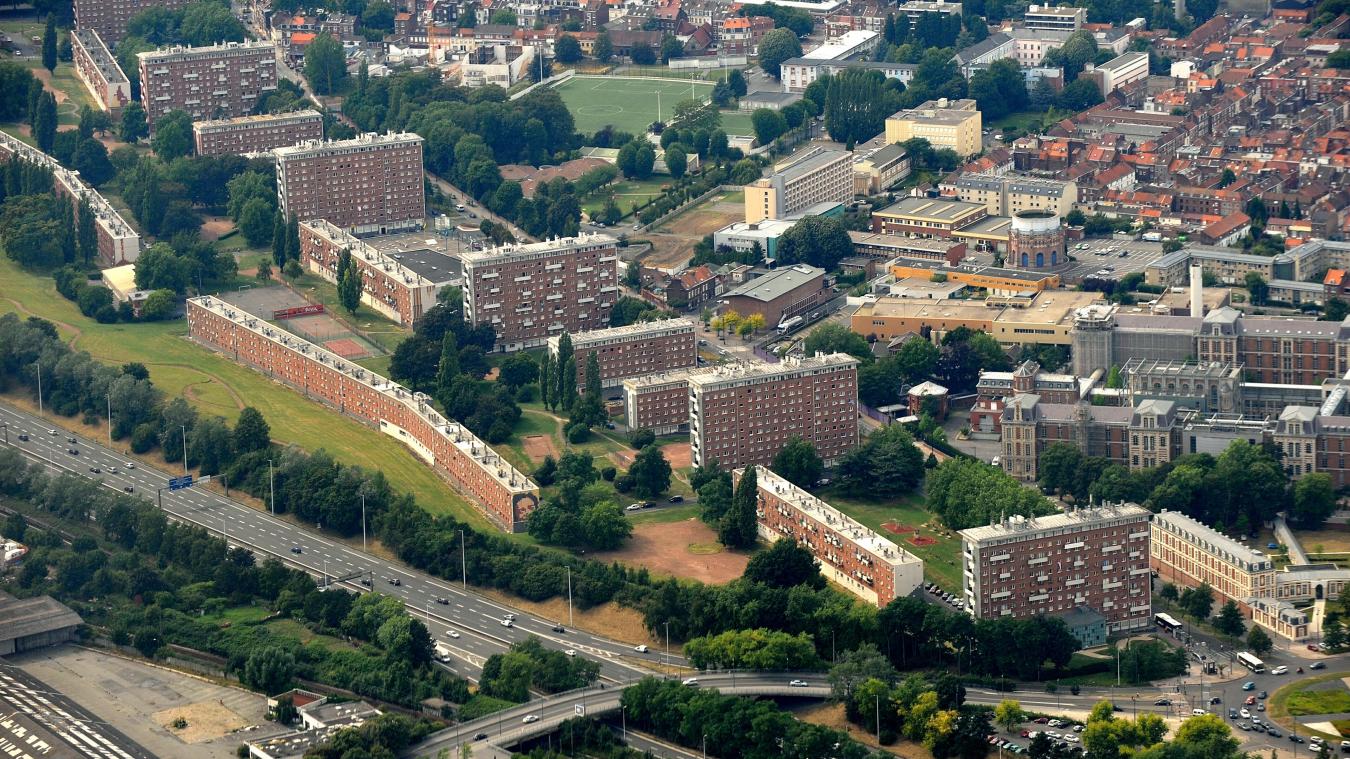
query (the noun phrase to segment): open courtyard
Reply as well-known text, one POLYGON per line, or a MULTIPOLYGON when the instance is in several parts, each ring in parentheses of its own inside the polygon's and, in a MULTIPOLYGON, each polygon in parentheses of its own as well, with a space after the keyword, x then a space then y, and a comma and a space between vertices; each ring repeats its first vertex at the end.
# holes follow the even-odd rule
POLYGON ((690 80, 664 79, 652 77, 575 76, 554 86, 573 115, 577 132, 592 133, 609 125, 618 130, 636 134, 644 133, 652 122, 669 118, 678 102, 689 99, 707 100, 713 88, 712 83, 690 80))

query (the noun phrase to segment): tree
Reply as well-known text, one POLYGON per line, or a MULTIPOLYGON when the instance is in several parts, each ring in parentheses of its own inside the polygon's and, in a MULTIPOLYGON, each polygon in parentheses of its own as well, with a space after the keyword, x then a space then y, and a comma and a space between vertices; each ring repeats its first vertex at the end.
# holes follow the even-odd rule
POLYGON ((655 162, 655 151, 651 144, 644 141, 638 148, 635 156, 634 165, 634 177, 638 179, 648 179, 652 174, 655 162))
POLYGON ((247 406, 241 411, 233 432, 233 445, 236 453, 243 454, 255 451, 264 450, 270 445, 270 427, 261 413, 255 407, 247 406))
POLYGON ((1269 287, 1264 277, 1259 272, 1251 271, 1244 276, 1244 284, 1250 295, 1251 302, 1255 305, 1264 305, 1268 299, 1269 287))
POLYGON ((579 61, 583 58, 581 47, 579 43, 575 37, 569 34, 561 34, 555 43, 555 56, 557 61, 561 63, 574 63, 579 61))
POLYGON ((734 96, 738 98, 743 97, 747 94, 748 88, 748 84, 743 73, 738 69, 732 69, 728 75, 726 80, 734 96))
POLYGON ((677 145, 673 145, 664 151, 664 156, 668 171, 673 178, 678 179, 684 176, 687 166, 687 154, 677 145))
POLYGON ((437 371, 436 380, 437 395, 445 406, 445 399, 451 395, 460 376, 458 341, 454 332, 447 330, 442 338, 441 345, 441 353, 437 371))
POLYGON ((342 44, 325 31, 318 34, 305 50, 303 71, 306 79, 316 93, 322 95, 336 94, 344 85, 348 77, 345 54, 342 44))
POLYGON ((774 456, 770 469, 793 484, 805 489, 813 487, 819 481, 824 469, 824 465, 814 446, 800 437, 795 436, 774 456))
POLYGON ((1253 625, 1250 629, 1246 637, 1247 646, 1255 655, 1260 656, 1268 653, 1273 650, 1273 642, 1267 633, 1258 625, 1253 625))
POLYGON ((847 144, 864 142, 883 131, 886 117, 895 111, 899 104, 898 89, 890 88, 881 72, 862 68, 849 68, 831 78, 824 106, 825 123, 831 139, 847 144))
POLYGON ((55 99, 51 92, 43 89, 38 99, 36 112, 32 128, 32 134, 40 150, 50 155, 55 141, 58 119, 55 99))
POLYGON ((791 540, 777 540, 768 548, 757 553, 749 560, 743 574, 746 580, 785 589, 803 586, 818 589, 825 587, 825 579, 820 573, 819 563, 810 551, 791 540))
POLYGON ((177 296, 174 290, 168 289, 157 289, 150 293, 142 307, 141 314, 142 318, 147 321, 159 321, 167 319, 173 315, 176 306, 177 296))
POLYGON ((1212 587, 1203 582, 1195 588, 1189 588, 1182 592, 1179 601, 1182 608, 1193 617, 1200 620, 1207 620, 1212 613, 1213 601, 1212 587))
POLYGON ((996 706, 994 712, 994 722, 1007 732, 1011 732, 1027 718, 1027 714, 1022 708, 1019 701, 1010 699, 1004 699, 996 706))
POLYGON ((787 264, 804 263, 831 271, 837 268, 839 261, 853 254, 853 245, 846 226, 840 219, 820 216, 807 216, 796 223, 779 237, 777 254, 780 265, 787 264))
POLYGON ((602 30, 597 36, 593 48, 593 54, 597 61, 607 64, 614 54, 613 45, 607 30, 602 30))
POLYGON ((1223 605, 1215 618, 1214 625, 1219 632, 1234 638, 1240 637, 1246 629, 1241 611, 1233 600, 1229 600, 1223 605))
POLYGON ((362 275, 359 269, 352 260, 350 251, 344 248, 340 253, 339 266, 338 296, 343 307, 350 313, 355 314, 359 306, 362 293, 362 275))
POLYGON ((298 266, 301 248, 299 232, 299 221, 293 212, 288 218, 286 232, 286 258, 289 263, 293 263, 298 266))
POLYGON ((250 687, 269 694, 280 693, 290 685, 295 675, 295 660, 292 652, 276 647, 270 647, 256 651, 245 660, 240 678, 242 682, 250 687))
POLYGON ((870 347, 863 336, 838 323, 830 322, 815 328, 808 335, 803 344, 804 355, 811 356, 819 354, 845 353, 865 361, 870 360, 872 356, 870 347))
POLYGON ((654 498, 669 490, 672 470, 670 465, 659 448, 654 445, 648 445, 638 453, 628 471, 628 476, 632 478, 635 494, 642 498, 654 498))
POLYGON ((1302 476, 1293 483, 1292 504, 1290 515, 1292 522, 1305 529, 1320 529, 1325 522, 1336 510, 1336 496, 1334 486, 1329 476, 1323 472, 1314 472, 1302 476))
POLYGON ((540 373, 540 367, 529 353, 519 352, 513 354, 502 362, 499 367, 499 381, 511 388, 516 389, 535 382, 538 378, 540 373))
POLYGON ((154 134, 151 140, 152 149, 161 160, 167 163, 179 157, 189 155, 193 145, 191 116, 183 110, 172 110, 156 121, 154 134))
POLYGON ((238 228, 245 239, 251 247, 261 247, 271 238, 273 231, 273 224, 276 213, 272 204, 260 198, 251 198, 245 204, 241 211, 238 223, 238 228))
POLYGON ((784 117, 780 112, 767 108, 760 108, 753 111, 751 115, 751 121, 756 140, 759 145, 768 145, 788 130, 788 126, 784 117))
POLYGON ((1063 88, 1057 99, 1059 107, 1075 112, 1085 110, 1103 102, 1103 97, 1100 90, 1094 81, 1088 78, 1078 78, 1063 88))
POLYGON ((362 29, 381 33, 381 35, 394 32, 395 11, 391 4, 385 0, 376 0, 367 5, 360 17, 362 29))
POLYGON ((912 436, 900 425, 891 425, 873 432, 860 447, 846 454, 838 467, 838 479, 843 488, 853 494, 884 498, 896 498, 917 488, 924 475, 923 455, 915 445, 912 436))
POLYGON ((786 59, 802 56, 802 48, 798 37, 791 30, 779 28, 766 33, 760 40, 758 48, 760 66, 765 73, 777 79, 781 77, 781 65, 786 59))
POLYGON ((678 58, 682 57, 684 53, 683 44, 673 35, 668 34, 663 39, 660 48, 660 59, 663 64, 674 58, 678 58))
POLYGON ((42 42, 42 64, 50 73, 54 73, 57 63, 57 43, 56 20, 54 15, 48 14, 42 42))
POLYGON ((630 56, 633 64, 637 65, 648 66, 655 64, 657 59, 656 53, 649 44, 643 43, 635 44, 631 49, 630 56))
POLYGON ((736 487, 729 506, 719 526, 719 540, 729 548, 747 548, 753 546, 757 537, 757 482, 756 467, 750 466, 745 469, 740 481, 736 487))
POLYGON ((87 267, 98 257, 97 232, 95 224, 95 214, 87 199, 82 199, 77 214, 76 243, 79 260, 87 267))
POLYGON ((134 144, 149 133, 144 109, 139 102, 133 101, 124 107, 121 115, 119 131, 119 136, 123 141, 134 144))

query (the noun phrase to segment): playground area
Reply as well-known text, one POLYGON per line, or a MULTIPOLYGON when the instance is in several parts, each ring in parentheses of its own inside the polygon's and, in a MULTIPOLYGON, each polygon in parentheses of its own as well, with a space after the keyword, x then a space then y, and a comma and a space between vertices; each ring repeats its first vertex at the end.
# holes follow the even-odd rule
POLYGON ((705 101, 710 97, 713 86, 711 82, 688 79, 666 79, 651 77, 584 76, 578 75, 554 85, 573 116, 577 131, 587 133, 612 125, 615 129, 636 134, 643 134, 652 122, 670 118, 677 103, 690 98, 705 101))
POLYGON ((289 288, 278 286, 252 287, 220 295, 223 300, 303 339, 318 345, 348 360, 356 360, 380 355, 380 351, 368 341, 354 332, 339 320, 324 311, 322 305, 312 304, 302 296, 289 288))

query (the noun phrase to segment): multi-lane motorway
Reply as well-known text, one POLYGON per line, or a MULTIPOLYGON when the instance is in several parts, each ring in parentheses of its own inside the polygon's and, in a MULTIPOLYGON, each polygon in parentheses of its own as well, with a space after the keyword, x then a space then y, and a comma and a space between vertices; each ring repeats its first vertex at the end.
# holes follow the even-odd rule
MULTIPOLYGON (((49 468, 92 477, 119 491, 131 487, 133 493, 153 500, 162 495, 161 506, 172 518, 197 524, 263 556, 273 556, 322 578, 351 577, 362 573, 372 581, 369 589, 354 578, 342 584, 354 591, 373 590, 403 599, 410 613, 427 620, 430 632, 458 661, 454 669, 465 677, 475 678, 486 658, 533 634, 550 648, 573 651, 601 662, 601 677, 611 682, 632 681, 651 671, 642 665, 665 663, 665 651, 637 652, 633 646, 567 627, 567 620, 542 619, 484 597, 461 587, 350 547, 201 487, 172 491, 165 488, 169 478, 182 474, 131 460, 85 436, 75 435, 11 406, 0 404, 0 424, 10 445, 49 468), (516 616, 509 627, 502 623, 508 613, 516 616), (561 623, 564 633, 553 630, 561 623)), ((686 665, 680 656, 669 656, 672 665, 686 665)))

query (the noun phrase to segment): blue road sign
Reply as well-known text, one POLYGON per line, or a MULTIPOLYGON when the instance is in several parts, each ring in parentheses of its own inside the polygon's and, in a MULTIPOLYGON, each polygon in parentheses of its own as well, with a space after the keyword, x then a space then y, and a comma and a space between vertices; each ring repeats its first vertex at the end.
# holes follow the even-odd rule
POLYGON ((192 486, 193 480, 191 475, 170 478, 168 481, 168 486, 170 490, 178 490, 190 487, 192 486))

